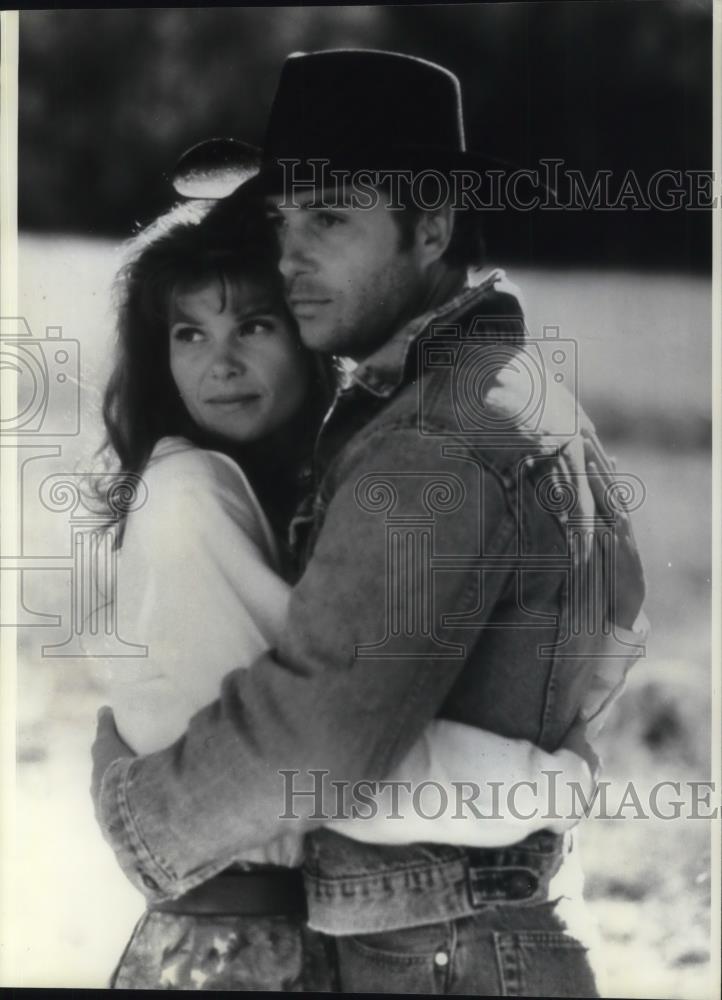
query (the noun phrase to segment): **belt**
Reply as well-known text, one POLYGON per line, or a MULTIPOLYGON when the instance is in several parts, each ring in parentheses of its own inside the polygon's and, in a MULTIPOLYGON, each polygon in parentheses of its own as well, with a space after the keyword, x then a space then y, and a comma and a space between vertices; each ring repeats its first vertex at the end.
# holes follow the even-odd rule
POLYGON ((151 904, 149 910, 179 914, 262 916, 281 915, 306 916, 306 897, 300 868, 275 868, 267 870, 253 871, 227 870, 176 899, 151 904))

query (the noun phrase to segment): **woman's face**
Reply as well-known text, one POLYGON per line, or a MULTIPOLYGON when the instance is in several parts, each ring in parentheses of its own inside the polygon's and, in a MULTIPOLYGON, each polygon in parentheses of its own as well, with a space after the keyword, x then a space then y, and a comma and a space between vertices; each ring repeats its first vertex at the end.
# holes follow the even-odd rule
POLYGON ((283 427, 300 411, 309 389, 309 362, 282 302, 260 281, 250 279, 231 283, 215 281, 195 289, 180 292, 172 297, 169 310, 170 362, 171 373, 189 414, 199 427, 235 443, 248 443, 258 441, 283 427))

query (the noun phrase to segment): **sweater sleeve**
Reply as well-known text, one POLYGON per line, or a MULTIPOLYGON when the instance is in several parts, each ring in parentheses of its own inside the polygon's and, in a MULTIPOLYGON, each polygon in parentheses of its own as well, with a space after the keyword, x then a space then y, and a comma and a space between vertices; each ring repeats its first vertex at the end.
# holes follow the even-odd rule
POLYGON ((257 656, 274 645, 286 615, 289 589, 272 567, 269 536, 252 492, 242 475, 218 456, 195 449, 169 454, 150 465, 144 479, 149 493, 145 505, 130 516, 119 561, 118 611, 125 638, 147 647, 147 656, 116 660, 112 666, 112 702, 119 733, 137 753, 151 753, 171 744, 184 732, 191 717, 218 696, 221 680, 231 665, 249 666, 257 656))
POLYGON ((330 828, 351 838, 368 843, 399 844, 414 842, 443 843, 478 847, 502 846, 520 841, 539 829, 551 829, 558 834, 574 826, 581 816, 574 809, 574 784, 588 799, 594 783, 587 764, 580 756, 564 748, 552 754, 525 740, 511 739, 471 726, 448 720, 434 719, 386 780, 375 785, 373 803, 366 801, 355 808, 355 817, 328 823, 330 828))

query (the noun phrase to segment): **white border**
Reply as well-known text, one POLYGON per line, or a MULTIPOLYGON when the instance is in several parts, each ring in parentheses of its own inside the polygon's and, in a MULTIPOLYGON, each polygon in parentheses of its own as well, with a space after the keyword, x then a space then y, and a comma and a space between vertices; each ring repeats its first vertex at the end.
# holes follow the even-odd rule
MULTIPOLYGON (((14 884, 16 757, 16 628, 4 625, 0 632, 0 985, 17 985, 14 968, 13 929, 16 897, 14 884)), ((2 263, 0 278, 0 316, 18 316, 17 215, 17 156, 19 11, 3 11, 0 16, 0 256, 2 263)), ((0 551, 17 552, 17 452, 13 446, 0 448, 0 482, 2 486, 2 520, 0 524, 0 551)), ((14 573, 5 573, 0 590, 0 621, 15 621, 17 584, 14 573)), ((0 399, 0 413, 16 413, 16 393, 5 378, 0 399)), ((12 444, 7 438, 3 443, 12 444)))

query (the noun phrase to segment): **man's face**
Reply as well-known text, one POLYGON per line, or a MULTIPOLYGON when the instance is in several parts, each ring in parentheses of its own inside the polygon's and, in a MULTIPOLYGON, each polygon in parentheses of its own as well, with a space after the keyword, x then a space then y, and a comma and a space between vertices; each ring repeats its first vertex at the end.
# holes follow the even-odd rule
MULTIPOLYGON (((314 201, 321 201, 317 193, 294 194, 295 207, 282 207, 283 195, 267 198, 268 215, 278 232, 281 250, 280 268, 285 280, 290 307, 299 325, 302 340, 310 349, 362 359, 381 345, 398 326, 414 315, 414 306, 421 298, 423 287, 423 274, 412 245, 408 250, 400 250, 400 232, 393 214, 383 203, 383 197, 373 209, 314 207, 314 201)), ((330 193, 326 203, 333 204, 334 196, 330 193)))

